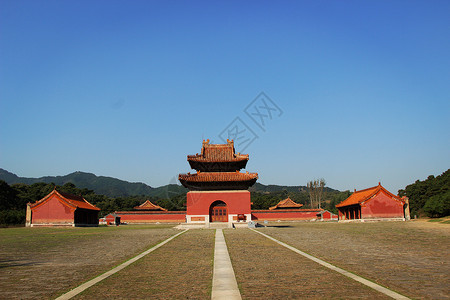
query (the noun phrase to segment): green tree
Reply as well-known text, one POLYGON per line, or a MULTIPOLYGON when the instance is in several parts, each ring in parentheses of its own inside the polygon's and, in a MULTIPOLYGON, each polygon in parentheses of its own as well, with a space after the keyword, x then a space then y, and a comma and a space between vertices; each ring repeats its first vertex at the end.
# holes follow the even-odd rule
POLYGON ((16 224, 20 224, 25 222, 25 217, 26 207, 18 196, 18 192, 4 181, 0 179, 0 224, 3 225, 16 224))
POLYGON ((16 208, 17 196, 17 191, 9 186, 5 181, 1 180, 0 181, 0 211, 14 209, 16 208))
MULTIPOLYGON (((450 169, 438 176, 434 177, 433 175, 428 176, 427 180, 422 181, 418 180, 414 183, 409 185, 404 189, 398 191, 400 196, 406 196, 409 198, 410 206, 410 210, 412 215, 418 214, 419 216, 425 212, 425 206, 429 199, 437 195, 443 195, 450 191, 450 169)), ((429 203, 428 210, 430 210, 433 205, 429 203)))
POLYGON ((325 207, 325 209, 336 214, 338 213, 338 208, 337 210, 336 205, 348 198, 351 194, 349 190, 341 192, 334 193, 329 197, 331 198, 330 200, 325 207))
POLYGON ((321 204, 324 199, 324 189, 326 184, 325 180, 323 178, 319 179, 315 179, 307 183, 307 187, 309 192, 310 198, 310 204, 311 208, 321 208, 321 204))
POLYGON ((450 192, 446 192, 448 193, 433 196, 427 201, 424 207, 424 211, 426 212, 429 217, 443 217, 449 215, 450 215, 450 192))

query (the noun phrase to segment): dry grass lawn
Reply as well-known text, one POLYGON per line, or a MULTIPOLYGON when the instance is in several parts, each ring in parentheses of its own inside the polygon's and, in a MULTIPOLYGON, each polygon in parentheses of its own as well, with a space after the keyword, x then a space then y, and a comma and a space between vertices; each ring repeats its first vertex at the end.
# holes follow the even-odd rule
MULTIPOLYGON (((301 250, 377 283, 413 298, 450 299, 450 224, 445 224, 420 221, 405 222, 353 223, 285 223, 286 227, 279 223, 280 227, 268 227, 259 230, 301 250)), ((277 222, 270 224, 276 226, 277 222)))
POLYGON ((53 298, 102 273, 158 243, 175 234, 179 231, 166 226, 121 226, 117 227, 79 228, 10 228, 0 229, 0 299, 48 299, 53 298))
MULTIPOLYGON (((353 223, 271 223, 269 227, 257 229, 301 250, 412 298, 429 299, 450 299, 450 225, 443 222, 412 221, 407 222, 353 223)), ((164 226, 151 225, 145 226, 130 226, 87 228, 16 228, 0 229, 0 299, 48 299, 53 298, 104 272, 180 231, 164 226)), ((224 233, 240 290, 244 299, 355 298, 377 299, 385 296, 365 286, 315 263, 248 229, 226 229, 224 233)), ((80 299, 116 298, 124 299, 209 299, 211 295, 215 230, 190 230, 130 266, 78 295, 80 299)))
POLYGON ((87 290, 74 299, 196 299, 210 299, 213 269, 214 245, 214 230, 190 230, 175 239, 124 269, 87 290))

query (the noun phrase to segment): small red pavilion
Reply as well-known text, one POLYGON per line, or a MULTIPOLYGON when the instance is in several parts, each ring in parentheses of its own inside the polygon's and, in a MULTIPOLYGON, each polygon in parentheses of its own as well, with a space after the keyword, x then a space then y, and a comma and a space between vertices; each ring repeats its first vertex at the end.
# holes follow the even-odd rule
POLYGON ((144 203, 138 206, 134 207, 135 210, 155 211, 166 211, 168 210, 152 203, 150 200, 146 200, 144 203))
POLYGON ((335 208, 338 208, 340 221, 347 220, 357 220, 380 219, 404 219, 405 217, 404 213, 405 201, 401 198, 391 193, 387 190, 379 183, 377 186, 362 190, 356 191, 345 200, 338 204, 335 208))
POLYGON ((295 202, 289 197, 283 200, 282 200, 274 206, 270 207, 269 210, 284 209, 297 209, 303 206, 303 204, 300 204, 295 202))
POLYGON ((192 169, 198 170, 193 174, 179 174, 179 180, 183 186, 189 189, 187 196, 187 202, 186 223, 228 222, 240 220, 251 222, 251 205, 249 187, 255 183, 258 177, 258 173, 243 173, 239 170, 245 168, 249 158, 248 154, 235 153, 234 142, 227 139, 227 144, 210 144, 208 139, 202 143, 201 154, 188 155, 187 159, 192 169))
POLYGON ((252 210, 252 219, 256 221, 297 221, 314 220, 318 217, 316 216, 324 210, 320 209, 302 209, 303 204, 297 203, 293 201, 290 197, 280 201, 275 205, 268 209, 260 210, 252 210))
POLYGON ((51 226, 55 225, 76 226, 98 226, 99 221, 98 216, 100 209, 86 201, 83 197, 60 192, 55 189, 42 199, 34 203, 27 203, 27 212, 26 225, 31 227, 36 226, 51 226))

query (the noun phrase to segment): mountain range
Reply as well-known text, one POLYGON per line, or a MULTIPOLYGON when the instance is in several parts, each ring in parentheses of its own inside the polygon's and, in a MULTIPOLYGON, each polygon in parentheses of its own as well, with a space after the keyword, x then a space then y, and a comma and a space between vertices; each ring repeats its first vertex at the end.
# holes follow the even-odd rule
MULTIPOLYGON (((129 196, 142 195, 154 197, 167 198, 185 193, 189 190, 178 184, 170 184, 155 188, 140 182, 130 182, 111 177, 102 176, 98 176, 94 174, 78 171, 62 176, 48 176, 36 178, 19 177, 15 174, 0 168, 0 179, 11 185, 16 183, 31 184, 40 182, 49 183, 53 183, 57 185, 63 185, 70 182, 80 188, 86 188, 92 190, 97 194, 101 194, 111 197, 125 197, 129 196)), ((307 187, 303 186, 293 186, 265 185, 257 183, 249 189, 252 191, 265 193, 278 192, 285 190, 288 192, 307 192, 307 187)), ((330 188, 326 188, 328 192, 337 191, 330 188)))

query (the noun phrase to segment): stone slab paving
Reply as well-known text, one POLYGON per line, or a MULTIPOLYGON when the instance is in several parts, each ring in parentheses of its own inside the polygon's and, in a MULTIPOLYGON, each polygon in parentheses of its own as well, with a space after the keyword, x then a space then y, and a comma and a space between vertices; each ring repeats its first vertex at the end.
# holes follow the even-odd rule
POLYGON ((99 276, 83 284, 60 296, 55 300, 65 300, 70 299, 96 284, 101 281, 107 278, 125 268, 131 264, 142 258, 153 251, 164 245, 173 239, 187 231, 187 229, 174 235, 160 243, 129 260, 114 268, 107 272, 106 272, 99 276))
POLYGON ((213 283, 211 299, 216 300, 234 300, 241 299, 241 295, 239 291, 234 271, 231 262, 226 243, 224 237, 222 229, 216 229, 214 261, 213 283))
POLYGON ((253 231, 264 236, 265 237, 303 256, 327 268, 337 272, 352 279, 361 283, 371 288, 392 298, 397 299, 409 299, 409 298, 396 292, 386 288, 366 279, 335 266, 315 257, 293 247, 272 237, 257 230, 251 229, 253 231))

